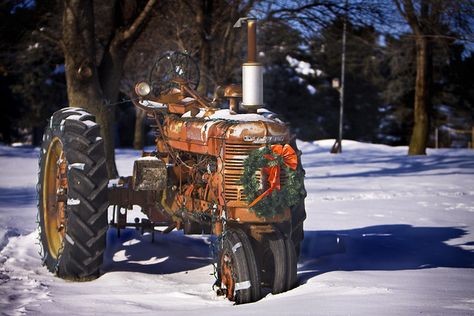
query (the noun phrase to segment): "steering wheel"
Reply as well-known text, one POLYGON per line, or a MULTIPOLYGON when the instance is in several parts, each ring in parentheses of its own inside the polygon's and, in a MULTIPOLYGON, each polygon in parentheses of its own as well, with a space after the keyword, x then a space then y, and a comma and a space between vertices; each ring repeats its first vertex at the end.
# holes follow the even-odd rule
POLYGON ((177 88, 180 86, 176 83, 172 81, 178 78, 184 80, 185 82, 191 89, 196 90, 199 84, 200 77, 200 73, 198 65, 190 55, 186 53, 174 51, 167 52, 156 60, 151 69, 149 75, 149 81, 151 89, 151 93, 155 96, 157 96, 168 91, 173 88, 177 88))

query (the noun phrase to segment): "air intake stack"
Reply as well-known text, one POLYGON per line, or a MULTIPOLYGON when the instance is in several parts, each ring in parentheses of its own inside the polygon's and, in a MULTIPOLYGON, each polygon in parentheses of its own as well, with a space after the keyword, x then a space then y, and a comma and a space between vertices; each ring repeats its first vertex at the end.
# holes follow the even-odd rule
POLYGON ((257 20, 253 18, 244 17, 246 18, 241 18, 235 23, 234 27, 241 27, 243 22, 247 22, 247 40, 248 44, 247 49, 247 61, 242 66, 242 104, 243 108, 247 110, 247 112, 254 113, 263 105, 263 65, 257 62, 256 30, 257 26, 257 20))

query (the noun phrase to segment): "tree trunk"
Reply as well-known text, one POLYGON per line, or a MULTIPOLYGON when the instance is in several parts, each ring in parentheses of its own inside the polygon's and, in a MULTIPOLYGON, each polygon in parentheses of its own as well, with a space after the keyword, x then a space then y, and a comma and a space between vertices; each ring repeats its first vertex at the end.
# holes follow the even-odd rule
POLYGON ((425 155, 429 134, 429 102, 430 68, 430 64, 431 54, 428 39, 419 34, 416 38, 416 79, 415 88, 414 111, 414 126, 410 142, 408 155, 425 155))
POLYGON ((111 109, 104 104, 104 96, 101 88, 98 70, 95 60, 95 42, 93 10, 92 1, 82 0, 68 0, 64 2, 63 23, 63 33, 62 42, 65 60, 65 68, 67 87, 68 100, 70 106, 79 107, 83 108, 95 115, 98 123, 101 128, 101 132, 105 148, 108 174, 109 178, 115 178, 118 174, 115 163, 114 141, 111 123, 109 119, 111 109))
POLYGON ((114 151, 115 147, 115 135, 114 126, 116 115, 116 109, 115 105, 108 106, 108 104, 115 104, 119 98, 119 91, 120 83, 123 73, 123 66, 127 55, 126 50, 122 49, 117 41, 114 39, 104 53, 103 59, 98 69, 100 76, 100 85, 104 96, 106 111, 101 119, 101 127, 107 128, 108 134, 110 140, 106 144, 106 151, 107 161, 113 158, 113 166, 107 165, 109 175, 113 174, 115 178, 119 176, 115 166, 115 155, 114 151), (108 157, 107 155, 110 150, 110 154, 108 157), (114 168, 110 170, 109 168, 114 168))
MULTIPOLYGON (((101 127, 102 137, 104 141, 107 169, 109 178, 116 178, 118 174, 115 162, 115 153, 113 123, 115 119, 115 108, 110 105, 118 100, 120 82, 123 72, 123 65, 128 52, 149 19, 156 0, 148 0, 143 9, 127 27, 123 27, 124 22, 130 20, 134 14, 136 3, 126 2, 120 12, 114 2, 110 10, 114 10, 115 21, 111 21, 112 25, 109 35, 110 41, 106 46, 101 61, 96 61, 97 56, 95 48, 97 39, 95 32, 94 8, 92 0, 65 0, 64 4, 62 25, 63 31, 61 45, 64 52, 67 87, 69 105, 84 108, 96 116, 97 122, 101 127)), ((107 1, 107 5, 112 3, 107 1)))
POLYGON ((136 149, 144 149, 145 137, 144 133, 145 129, 144 122, 146 114, 142 109, 136 108, 136 116, 135 125, 134 136, 133 147, 136 149))

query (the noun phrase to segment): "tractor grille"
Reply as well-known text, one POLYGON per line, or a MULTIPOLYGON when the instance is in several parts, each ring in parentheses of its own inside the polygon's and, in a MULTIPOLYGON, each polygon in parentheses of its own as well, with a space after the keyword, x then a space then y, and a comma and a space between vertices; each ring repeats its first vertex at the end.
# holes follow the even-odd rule
MULTIPOLYGON (((224 167, 225 197, 228 202, 242 202, 247 205, 246 195, 243 192, 243 185, 239 183, 244 171, 244 161, 248 156, 250 152, 264 145, 258 144, 254 145, 252 144, 225 144, 224 163, 224 167)), ((288 177, 283 167, 280 174, 280 182, 282 186, 284 186, 288 177)), ((260 171, 257 171, 256 177, 260 182, 261 176, 260 171)))
MULTIPOLYGON (((239 201, 246 202, 246 197, 243 191, 243 187, 240 183, 240 179, 244 171, 244 161, 248 156, 250 152, 262 146, 259 144, 225 144, 224 163, 224 171, 225 193, 226 201, 239 201)), ((259 179, 261 174, 256 174, 259 179)))

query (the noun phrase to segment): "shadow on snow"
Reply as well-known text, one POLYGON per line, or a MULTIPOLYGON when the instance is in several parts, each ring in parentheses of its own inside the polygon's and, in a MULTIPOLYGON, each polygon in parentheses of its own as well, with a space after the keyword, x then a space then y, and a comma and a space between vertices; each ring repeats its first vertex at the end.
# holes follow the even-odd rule
MULTIPOLYGON (((456 227, 414 227, 410 225, 381 225, 349 230, 333 231, 305 231, 305 238, 303 242, 298 275, 300 283, 304 283, 311 278, 320 274, 332 271, 388 270, 404 270, 434 268, 438 267, 457 268, 474 268, 474 252, 462 248, 457 245, 448 245, 446 241, 462 237, 468 233, 465 229, 456 227)), ((474 245, 473 241, 463 244, 467 246, 474 245)))
POLYGON ((125 271, 138 272, 152 274, 168 274, 196 269, 212 264, 212 258, 210 244, 213 238, 209 236, 201 237, 190 237, 176 231, 163 235, 159 233, 155 233, 155 241, 151 243, 151 234, 141 235, 139 231, 132 229, 122 229, 120 239, 117 235, 116 229, 110 228, 107 235, 107 248, 104 257, 103 272, 120 271, 125 271))
POLYGON ((309 163, 304 164, 304 168, 308 168, 334 165, 336 168, 341 165, 341 159, 347 164, 352 165, 351 172, 340 174, 328 174, 307 176, 306 179, 342 178, 351 177, 366 177, 389 176, 399 176, 410 175, 423 176, 422 172, 428 172, 427 175, 444 175, 456 173, 469 175, 474 173, 474 155, 470 154, 460 154, 456 156, 431 155, 427 156, 402 156, 384 157, 362 156, 355 159, 346 159, 345 156, 336 161, 329 161, 319 160, 309 163), (365 166, 369 165, 373 170, 357 171, 357 165, 365 166))
POLYGON ((0 207, 10 207, 14 208, 19 207, 35 205, 36 207, 37 199, 37 194, 35 188, 30 186, 31 187, 9 187, 11 188, 0 187, 0 207))
MULTIPOLYGON (((305 231, 305 238, 302 245, 300 261, 298 268, 298 277, 301 285, 311 278, 330 271, 392 270, 406 270, 442 267, 453 268, 474 268, 474 252, 462 249, 459 245, 447 245, 447 241, 462 237, 468 233, 465 229, 456 227, 416 227, 409 225, 382 225, 349 230, 333 231, 305 231)), ((108 231, 108 245, 103 268, 104 272, 119 271, 128 271, 155 274, 167 274, 197 269, 211 264, 212 256, 209 245, 212 237, 200 237, 196 238, 183 235, 181 232, 173 232, 167 235, 156 234, 154 243, 151 243, 151 235, 141 236, 138 231, 129 229, 123 230, 120 238, 117 237, 115 228, 108 231)), ((472 247, 474 240, 463 244, 472 247)))

